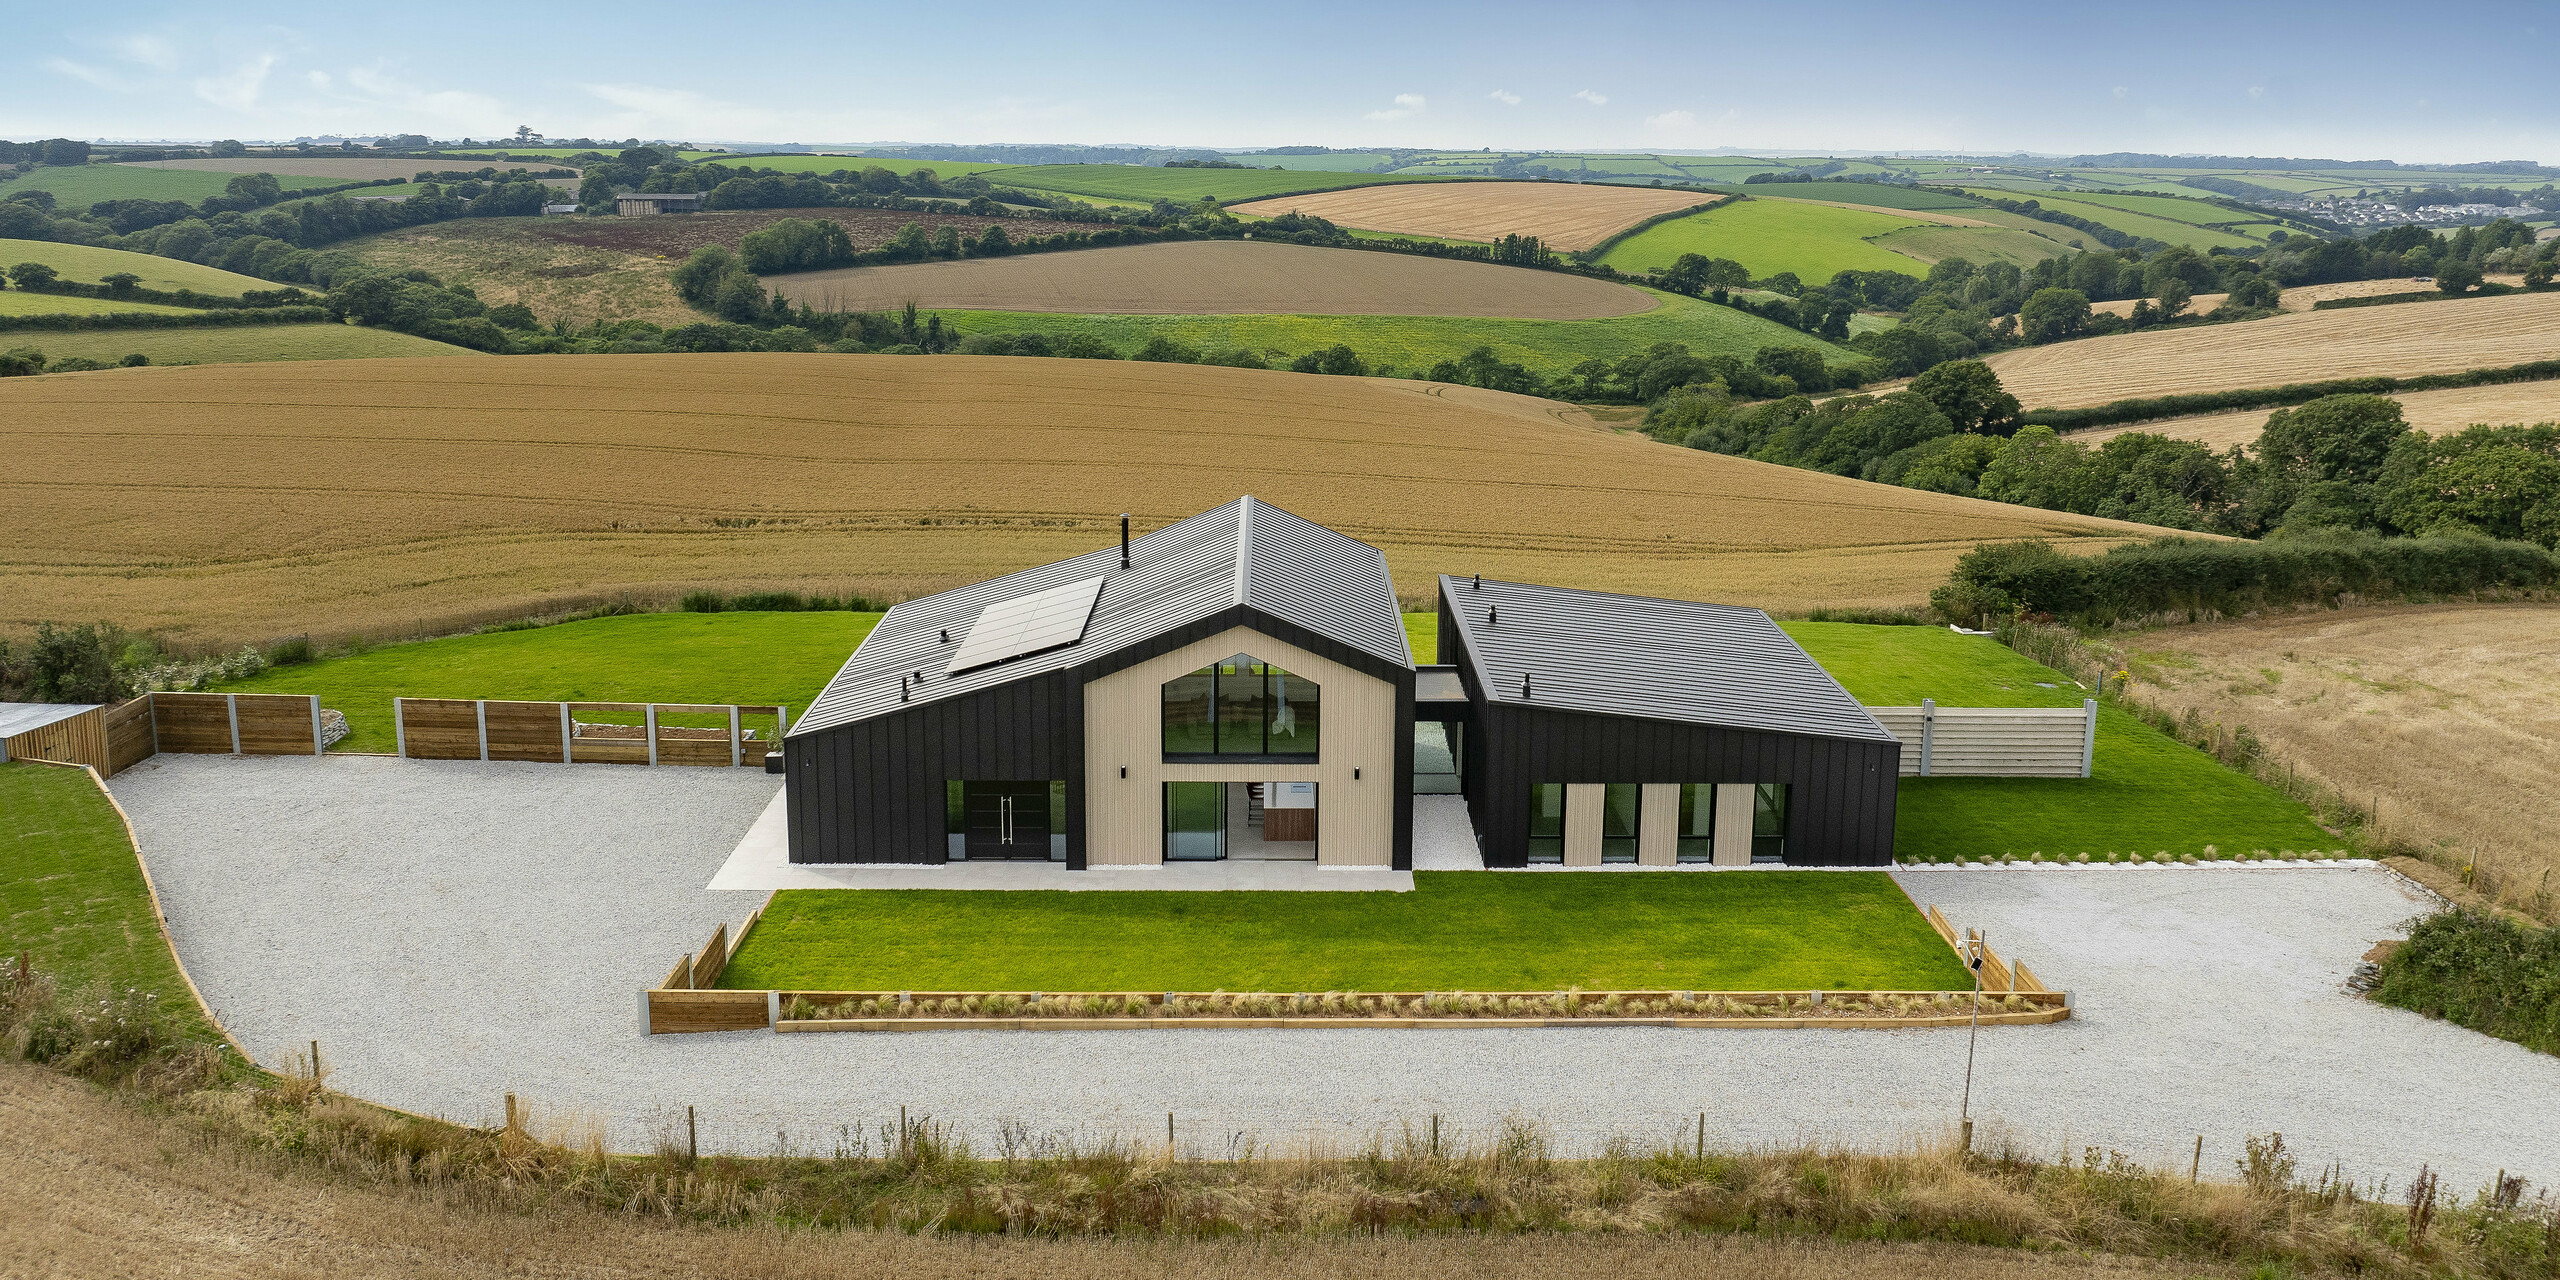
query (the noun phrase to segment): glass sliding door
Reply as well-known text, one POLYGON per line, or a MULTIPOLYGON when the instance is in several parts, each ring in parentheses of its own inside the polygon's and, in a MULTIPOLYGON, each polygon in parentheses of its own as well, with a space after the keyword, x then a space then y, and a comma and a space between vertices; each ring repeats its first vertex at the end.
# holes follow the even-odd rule
POLYGON ((1713 859, 1713 838, 1716 786, 1711 783, 1682 784, 1680 795, 1680 812, 1676 837, 1676 861, 1684 863, 1711 863, 1713 859))
POLYGON ((1755 786, 1751 858, 1753 862, 1783 862, 1785 857, 1791 783, 1762 783, 1755 786))
POLYGON ((1528 862, 1532 864, 1560 864, 1564 861, 1565 804, 1565 786, 1559 783, 1540 783, 1530 787, 1530 810, 1526 845, 1528 862))
POLYGON ((1637 862, 1641 788, 1638 784, 1605 784, 1601 825, 1601 859, 1604 863, 1637 862))
POLYGON ((1226 856, 1225 840, 1228 784, 1219 782, 1168 782, 1164 784, 1165 860, 1170 861, 1219 861, 1226 856))

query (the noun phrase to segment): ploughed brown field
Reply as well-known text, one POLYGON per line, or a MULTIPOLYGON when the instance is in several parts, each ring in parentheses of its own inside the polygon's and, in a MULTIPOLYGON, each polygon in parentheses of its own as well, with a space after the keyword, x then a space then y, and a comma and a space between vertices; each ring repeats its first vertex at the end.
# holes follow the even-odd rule
POLYGON ((2145 527, 1870 483, 1661 445, 1548 401, 1438 384, 1078 359, 744 354, 346 361, 116 370, 0 380, 0 502, 24 514, 0 555, 0 627, 22 632, 38 619, 109 619, 207 646, 291 635, 392 637, 633 594, 662 601, 693 587, 906 597, 1093 550, 1112 541, 1124 510, 1143 532, 1248 493, 1382 547, 1408 600, 1428 600, 1438 571, 1775 607, 1916 603, 1975 542, 2043 535, 2093 549, 2155 532, 2145 527))
POLYGON ((2560 852, 2549 836, 2560 820, 2560 688, 2560 605, 2541 603, 2458 603, 2273 614, 2244 621, 2166 628, 2120 640, 2144 699, 2256 733, 2274 756, 2363 803, 2379 798, 2384 831, 2424 844, 2447 838, 2491 875, 2483 884, 2521 902, 2546 883, 2560 899, 2560 852))
POLYGON ((768 285, 822 310, 889 310, 911 302, 930 308, 1111 314, 1455 315, 1586 321, 1650 311, 1657 302, 1642 291, 1609 281, 1486 263, 1253 241, 1193 241, 1020 256, 829 270, 768 277, 768 285))
POLYGON ((1490 241, 1511 234, 1535 236, 1552 249, 1566 251, 1592 248, 1617 233, 1654 216, 1714 203, 1719 197, 1699 193, 1594 184, 1481 182, 1379 185, 1230 205, 1234 213, 1271 218, 1295 211, 1349 227, 1452 239, 1490 241))
MULTIPOLYGON (((2397 394, 2393 398, 2401 404, 2405 420, 2416 429, 2435 435, 2459 431, 2472 424, 2529 424, 2560 421, 2560 380, 2539 381, 2397 394)), ((2147 432, 2206 443, 2217 451, 2256 440, 2273 410, 2257 409, 2087 430, 2068 434, 2070 439, 2093 445, 2126 432, 2147 432)))
POLYGON ((2007 389, 2028 407, 2088 407, 2127 398, 2251 388, 2359 376, 2405 376, 2509 365, 2560 357, 2560 291, 2466 300, 2402 304, 2285 314, 2243 323, 2151 330, 2010 350, 1986 358, 2007 389))

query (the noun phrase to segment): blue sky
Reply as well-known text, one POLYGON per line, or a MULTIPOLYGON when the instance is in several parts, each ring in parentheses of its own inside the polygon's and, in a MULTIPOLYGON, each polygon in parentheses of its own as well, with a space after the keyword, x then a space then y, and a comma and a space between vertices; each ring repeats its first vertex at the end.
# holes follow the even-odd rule
POLYGON ((834 143, 886 141, 1673 149, 2209 152, 2443 161, 2521 158, 2560 163, 2560 7, 2492 2, 2457 10, 2406 4, 2230 5, 1581 4, 1096 6, 969 4, 525 4, 242 3, 19 7, 0 57, 0 136, 251 138, 387 131, 482 137, 526 124, 549 134, 834 143))

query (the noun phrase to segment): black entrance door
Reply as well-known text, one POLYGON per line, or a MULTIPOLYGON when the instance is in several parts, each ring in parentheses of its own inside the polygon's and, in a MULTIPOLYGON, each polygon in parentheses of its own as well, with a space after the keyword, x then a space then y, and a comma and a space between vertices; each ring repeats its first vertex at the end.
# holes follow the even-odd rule
POLYGON ((1050 855, 1050 783, 1041 781, 964 782, 963 801, 966 825, 965 851, 967 859, 1048 859, 1050 855))

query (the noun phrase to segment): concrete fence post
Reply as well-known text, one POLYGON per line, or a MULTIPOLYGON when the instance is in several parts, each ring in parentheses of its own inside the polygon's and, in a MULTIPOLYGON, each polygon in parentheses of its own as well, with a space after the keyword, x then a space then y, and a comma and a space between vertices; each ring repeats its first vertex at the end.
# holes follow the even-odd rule
POLYGON ((1934 744, 1934 724, 1935 704, 1934 699, 1924 699, 1921 705, 1922 724, 1918 775, 1923 777, 1931 776, 1934 744))
POLYGON ((237 709, 237 694, 225 694, 229 723, 231 754, 241 754, 241 745, 237 709))
POLYGON ((395 737, 395 751, 400 758, 407 758, 405 738, 405 697, 394 697, 395 737))
POLYGON ((2084 731, 2083 754, 2080 772, 2082 778, 2092 777, 2094 761, 2094 743, 2097 724, 2097 703, 2095 699, 2084 699, 2083 705, 2084 717, 2084 731))
POLYGON ((737 705, 733 704, 728 707, 729 737, 732 750, 732 768, 741 765, 743 754, 740 721, 740 711, 737 705))
POLYGON ((646 704, 644 730, 648 745, 648 763, 654 767, 659 763, 659 755, 657 721, 657 704, 646 704))
POLYGON ((489 759, 488 734, 486 719, 486 700, 475 700, 475 709, 478 739, 479 759, 484 762, 489 759))
POLYGON ((310 718, 312 734, 312 755, 317 756, 323 754, 321 704, 319 695, 310 695, 310 718))
POLYGON ((573 763, 573 721, 569 704, 563 701, 559 704, 562 754, 562 763, 566 764, 573 763))

